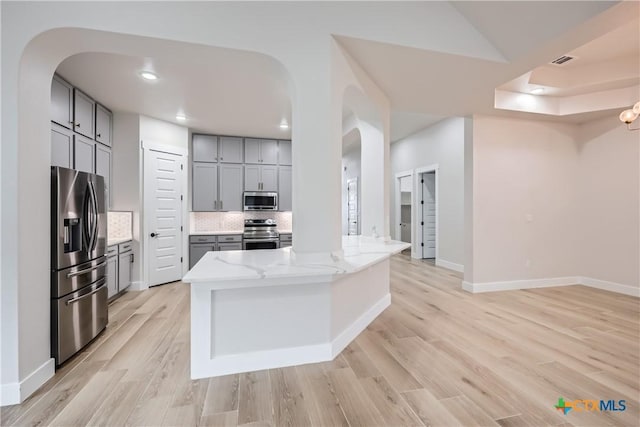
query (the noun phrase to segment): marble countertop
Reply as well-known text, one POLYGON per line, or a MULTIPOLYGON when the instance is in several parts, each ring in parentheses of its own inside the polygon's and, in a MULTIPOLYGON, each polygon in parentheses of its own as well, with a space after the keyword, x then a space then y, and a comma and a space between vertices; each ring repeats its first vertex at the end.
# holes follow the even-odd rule
POLYGON ((388 241, 358 236, 343 236, 343 257, 334 256, 322 262, 298 261, 292 256, 291 248, 284 248, 269 250, 208 252, 184 277, 182 281, 193 284, 202 283, 212 284, 215 289, 227 289, 241 287, 275 286, 289 284, 312 283, 318 280, 327 280, 340 275, 354 273, 383 260, 408 248, 410 244, 397 241, 388 241))
POLYGON ((111 246, 116 245, 130 241, 132 241, 132 238, 130 237, 126 238, 108 238, 107 241, 107 246, 111 246))
MULTIPOLYGON (((190 236, 205 235, 232 235, 243 234, 245 230, 236 230, 214 231, 200 231, 190 232, 190 236)), ((292 234, 292 229, 278 229, 277 231, 282 234, 292 234)))
POLYGON ((190 232, 191 237, 192 236, 203 235, 234 235, 243 234, 245 230, 239 229, 241 230, 236 230, 214 231, 202 231, 190 232))

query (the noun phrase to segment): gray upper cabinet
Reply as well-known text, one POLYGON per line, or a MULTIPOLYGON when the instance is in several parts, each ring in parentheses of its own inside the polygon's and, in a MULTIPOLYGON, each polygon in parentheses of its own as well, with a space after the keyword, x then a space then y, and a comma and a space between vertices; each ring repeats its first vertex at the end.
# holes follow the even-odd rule
POLYGON ((112 145, 112 113, 107 109, 101 105, 97 104, 96 107, 95 134, 95 140, 105 145, 110 146, 112 145))
POLYGON ((245 165, 244 169, 245 173, 244 186, 245 191, 261 191, 261 182, 260 165, 245 165))
POLYGON ((89 97, 78 89, 74 89, 74 128, 75 132, 79 133, 93 140, 95 131, 95 102, 89 97))
POLYGON ((232 137, 220 136, 219 139, 219 161, 223 163, 243 163, 243 138, 237 137, 232 137))
POLYGON ((110 148, 101 146, 100 144, 96 144, 95 151, 95 173, 104 177, 107 202, 108 207, 111 207, 111 201, 112 199, 110 189, 111 191, 111 171, 112 167, 111 150, 110 148))
POLYGON ((292 168, 289 166, 279 166, 279 175, 278 208, 281 211, 292 211, 292 168))
POLYGON ((73 169, 80 171, 91 173, 95 173, 95 142, 78 134, 74 134, 74 164, 73 169))
POLYGON ((260 149, 261 155, 261 164, 269 164, 273 165, 277 164, 278 158, 278 146, 276 140, 262 140, 260 149))
POLYGON ((193 161, 198 162, 218 162, 218 136, 194 134, 192 137, 193 161))
POLYGON ((244 157, 245 163, 256 164, 277 164, 278 153, 277 146, 277 141, 264 139, 253 139, 247 138, 245 141, 245 155, 244 157))
POLYGON ((243 166, 236 164, 221 164, 219 167, 219 201, 218 210, 225 211, 242 211, 243 209, 242 199, 243 185, 243 166))
POLYGON ((52 122, 51 135, 51 166, 59 166, 67 168, 73 168, 73 133, 71 130, 53 123, 52 122))
POLYGON ((292 160, 291 141, 280 140, 278 143, 278 162, 280 165, 291 166, 292 164, 292 160))
POLYGON ((246 138, 244 144, 245 148, 245 152, 244 159, 245 163, 255 164, 259 164, 261 159, 260 158, 260 144, 261 140, 257 139, 252 139, 246 138))
POLYGON ((245 174, 244 187, 245 191, 265 191, 278 192, 278 167, 267 165, 263 166, 259 165, 245 165, 245 174))
POLYGON ((262 185, 261 191, 278 192, 278 166, 260 166, 261 180, 262 185))
POLYGON ((218 209, 217 178, 218 175, 217 164, 205 163, 193 163, 192 189, 192 211, 213 211, 218 209))
POLYGON ((54 74, 51 89, 51 120, 56 123, 67 128, 71 128, 73 124, 73 87, 58 76, 54 74))

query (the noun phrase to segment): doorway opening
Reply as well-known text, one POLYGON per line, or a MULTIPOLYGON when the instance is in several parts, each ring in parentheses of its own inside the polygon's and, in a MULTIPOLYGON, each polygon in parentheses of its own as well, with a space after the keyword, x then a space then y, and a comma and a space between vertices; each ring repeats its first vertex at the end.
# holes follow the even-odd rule
POLYGON ((413 182, 412 173, 396 174, 396 217, 397 221, 396 232, 396 238, 407 243, 412 243, 412 222, 413 214, 412 216, 413 182))
POLYGON ((437 214, 437 169, 419 174, 420 204, 420 215, 421 237, 420 247, 421 251, 421 258, 426 259, 433 259, 437 258, 437 225, 438 221, 437 214))

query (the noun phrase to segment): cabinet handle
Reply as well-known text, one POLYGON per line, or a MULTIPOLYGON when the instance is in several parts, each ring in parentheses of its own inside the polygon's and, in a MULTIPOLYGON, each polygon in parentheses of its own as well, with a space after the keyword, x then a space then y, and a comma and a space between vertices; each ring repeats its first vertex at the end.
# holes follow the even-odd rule
POLYGON ((220 157, 220 161, 223 161, 223 157, 220 157))
POLYGON ((223 202, 221 199, 220 204, 220 210, 224 209, 223 208, 223 202))
POLYGON ((101 136, 101 134, 97 134, 97 137, 100 138, 101 136))
POLYGON ((75 126, 79 128, 80 128, 80 124, 78 123, 76 123, 75 126))
POLYGON ((214 201, 214 210, 217 209, 217 201, 218 200, 214 201))

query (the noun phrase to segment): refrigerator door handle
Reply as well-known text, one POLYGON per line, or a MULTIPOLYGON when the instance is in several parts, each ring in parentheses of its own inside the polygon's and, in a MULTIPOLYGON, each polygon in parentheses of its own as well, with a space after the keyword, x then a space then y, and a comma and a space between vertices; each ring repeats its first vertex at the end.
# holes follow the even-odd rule
POLYGON ((84 244, 83 246, 86 245, 86 251, 89 252, 91 251, 91 232, 90 223, 91 219, 89 209, 90 211, 90 199, 91 197, 89 184, 87 184, 87 188, 84 197, 82 209, 83 209, 82 216, 82 232, 84 244))
POLYGON ((93 182, 89 180, 89 185, 91 208, 91 223, 90 238, 89 251, 94 251, 97 243, 98 221, 98 216, 97 197, 94 186, 93 182))
POLYGON ((105 285, 106 282, 105 279, 101 279, 101 281, 100 285, 90 292, 75 298, 73 298, 65 302, 66 305, 69 305, 83 299, 96 293, 102 289, 105 285))
POLYGON ((66 274, 67 278, 71 278, 74 277, 90 272, 99 268, 105 265, 106 265, 106 261, 92 267, 77 271, 69 273, 66 274))

